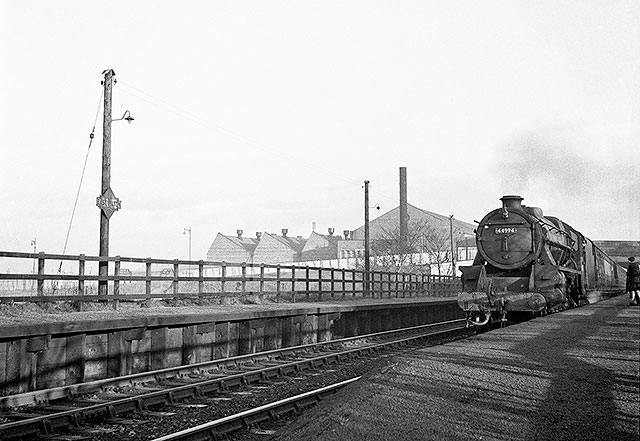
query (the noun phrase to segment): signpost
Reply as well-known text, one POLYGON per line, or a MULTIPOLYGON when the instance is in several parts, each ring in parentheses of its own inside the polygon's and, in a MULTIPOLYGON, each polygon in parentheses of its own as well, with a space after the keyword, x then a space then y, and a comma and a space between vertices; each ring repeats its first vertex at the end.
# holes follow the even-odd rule
POLYGON ((103 195, 96 198, 96 204, 102 211, 109 220, 113 213, 121 208, 121 201, 114 194, 110 187, 103 193, 103 195))

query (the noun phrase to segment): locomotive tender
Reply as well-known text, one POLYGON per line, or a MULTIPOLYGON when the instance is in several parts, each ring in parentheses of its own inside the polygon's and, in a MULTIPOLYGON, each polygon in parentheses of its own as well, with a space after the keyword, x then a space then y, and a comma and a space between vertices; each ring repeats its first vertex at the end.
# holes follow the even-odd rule
POLYGON ((522 196, 508 195, 501 198, 502 207, 489 212, 480 222, 476 230, 476 241, 478 252, 472 266, 461 266, 463 292, 458 293, 458 304, 466 312, 468 322, 477 326, 484 326, 495 320, 506 321, 507 315, 528 314, 544 314, 554 310, 588 303, 587 294, 617 289, 624 278, 621 267, 590 240, 573 228, 555 217, 544 216, 541 208, 522 206, 522 196))

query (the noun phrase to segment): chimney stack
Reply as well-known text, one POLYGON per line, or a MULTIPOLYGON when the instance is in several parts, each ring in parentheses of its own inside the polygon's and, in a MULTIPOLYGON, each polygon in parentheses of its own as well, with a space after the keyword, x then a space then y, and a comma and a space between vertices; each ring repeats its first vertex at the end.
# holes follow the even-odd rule
POLYGON ((518 209, 522 210, 522 206, 521 201, 522 203, 523 198, 518 195, 506 195, 499 199, 501 200, 503 204, 503 208, 512 209, 518 209))
POLYGON ((287 237, 288 231, 288 229, 283 228, 282 231, 282 235, 283 237, 287 237))
POLYGON ((243 231, 242 229, 238 229, 237 232, 237 237, 240 238, 242 237, 243 231))
POLYGON ((257 239, 261 239, 262 233, 260 232, 256 232, 256 237, 257 239))
POLYGON ((335 231, 335 229, 333 228, 328 228, 328 232, 330 236, 334 236, 333 235, 335 231))
POLYGON ((343 232, 344 236, 344 240, 349 240, 350 232, 350 230, 344 230, 343 232))
POLYGON ((400 212, 400 217, 399 221, 400 227, 400 240, 401 250, 405 250, 407 246, 408 242, 408 234, 407 191, 407 178, 406 167, 400 167, 400 204, 399 208, 400 212))

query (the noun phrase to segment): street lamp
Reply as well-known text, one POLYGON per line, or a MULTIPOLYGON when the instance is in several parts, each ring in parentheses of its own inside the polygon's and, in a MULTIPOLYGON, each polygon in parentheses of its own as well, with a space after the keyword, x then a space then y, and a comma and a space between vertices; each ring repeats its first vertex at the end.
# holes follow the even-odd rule
MULTIPOLYGON (((31 241, 31 245, 33 248, 33 253, 36 254, 37 252, 37 238, 35 238, 31 241)), ((32 274, 36 274, 36 260, 34 257, 32 268, 32 274)), ((31 283, 32 291, 35 291, 35 280, 32 280, 31 283)))
MULTIPOLYGON (((183 235, 188 233, 189 241, 189 249, 188 260, 191 261, 191 227, 186 227, 188 228, 183 228, 183 235)), ((188 276, 191 276, 191 266, 189 263, 188 268, 188 276)))
POLYGON ((134 119, 134 118, 130 116, 130 111, 128 110, 126 110, 122 118, 118 119, 113 119, 112 122, 115 121, 117 121, 126 120, 128 124, 132 124, 131 123, 134 119))
POLYGON ((190 262, 191 258, 191 227, 188 227, 183 229, 183 235, 188 233, 189 239, 189 250, 188 259, 190 262))
POLYGON ((451 257, 452 272, 452 276, 455 277, 456 275, 456 256, 457 248, 455 245, 455 243, 453 235, 453 220, 454 216, 453 214, 449 216, 450 232, 451 257))

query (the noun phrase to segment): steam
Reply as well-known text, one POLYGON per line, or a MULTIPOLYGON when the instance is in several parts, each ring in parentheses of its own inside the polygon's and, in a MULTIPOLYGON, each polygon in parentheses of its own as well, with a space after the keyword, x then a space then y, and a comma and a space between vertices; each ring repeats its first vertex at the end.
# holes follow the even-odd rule
POLYGON ((640 240, 640 167, 638 145, 635 150, 623 142, 594 138, 582 139, 574 134, 567 136, 565 132, 550 129, 542 132, 523 134, 514 138, 502 149, 496 172, 502 177, 501 185, 505 194, 511 193, 518 194, 525 198, 524 204, 542 208, 545 214, 557 216, 593 239, 640 240))

